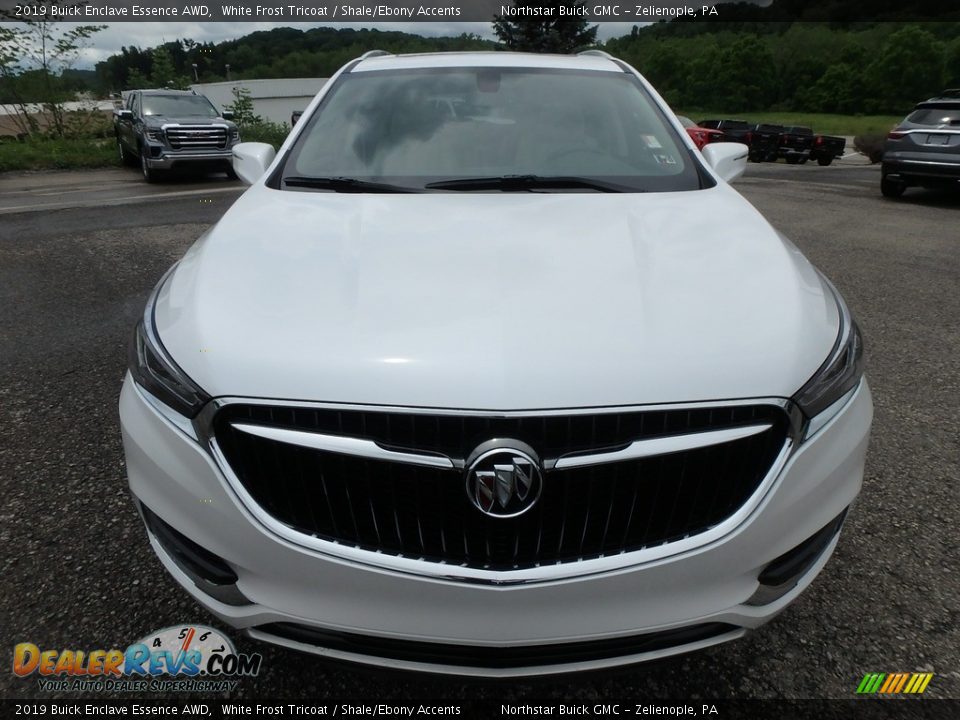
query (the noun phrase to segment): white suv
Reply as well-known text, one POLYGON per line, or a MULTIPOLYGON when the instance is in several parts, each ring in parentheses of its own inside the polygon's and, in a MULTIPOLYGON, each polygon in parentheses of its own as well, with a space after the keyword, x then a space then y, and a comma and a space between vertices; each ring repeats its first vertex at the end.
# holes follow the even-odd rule
POLYGON ((280 151, 250 142, 234 148, 235 170, 252 186, 159 283, 138 326, 120 404, 130 487, 156 553, 172 576, 209 611, 256 638, 349 661, 436 672, 496 676, 539 674, 631 663, 728 641, 769 620, 797 597, 823 567, 836 544, 843 518, 860 489, 872 411, 857 327, 833 286, 727 183, 747 164, 744 145, 714 142, 700 155, 665 102, 634 69, 602 53, 560 56, 489 53, 389 56, 375 51, 344 67, 314 100, 280 151))

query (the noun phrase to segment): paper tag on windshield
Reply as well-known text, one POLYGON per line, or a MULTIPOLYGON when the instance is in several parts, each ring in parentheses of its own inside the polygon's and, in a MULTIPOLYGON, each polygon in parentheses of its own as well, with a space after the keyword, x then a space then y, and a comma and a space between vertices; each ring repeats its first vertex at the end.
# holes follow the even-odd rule
POLYGON ((648 147, 653 148, 661 148, 662 146, 654 135, 644 135, 642 136, 648 147))

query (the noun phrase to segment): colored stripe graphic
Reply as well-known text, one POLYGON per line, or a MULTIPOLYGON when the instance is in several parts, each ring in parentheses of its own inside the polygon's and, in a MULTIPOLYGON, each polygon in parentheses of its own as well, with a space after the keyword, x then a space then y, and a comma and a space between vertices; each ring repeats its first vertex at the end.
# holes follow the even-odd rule
POLYGON ((860 685, 857 690, 857 693, 864 694, 874 694, 879 688, 881 683, 886 676, 884 673, 867 673, 864 677, 860 685))
POLYGON ((920 694, 924 692, 932 679, 934 673, 866 673, 856 689, 856 694, 920 694))

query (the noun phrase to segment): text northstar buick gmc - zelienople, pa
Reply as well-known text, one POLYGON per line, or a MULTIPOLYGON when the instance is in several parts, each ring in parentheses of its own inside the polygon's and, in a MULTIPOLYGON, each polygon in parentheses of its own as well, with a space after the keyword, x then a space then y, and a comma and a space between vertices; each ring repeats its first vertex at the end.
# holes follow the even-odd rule
POLYGON ((339 70, 310 105, 281 149, 247 142, 233 147, 234 170, 251 187, 157 284, 136 331, 119 405, 130 487, 153 548, 170 574, 206 609, 254 638, 339 659, 396 668, 499 677, 553 673, 633 663, 730 641, 771 619, 802 593, 826 563, 861 484, 872 414, 858 327, 835 287, 728 184, 747 165, 744 145, 718 142, 697 150, 668 106, 633 68, 599 51, 561 57, 497 52, 394 56, 375 50, 339 70))

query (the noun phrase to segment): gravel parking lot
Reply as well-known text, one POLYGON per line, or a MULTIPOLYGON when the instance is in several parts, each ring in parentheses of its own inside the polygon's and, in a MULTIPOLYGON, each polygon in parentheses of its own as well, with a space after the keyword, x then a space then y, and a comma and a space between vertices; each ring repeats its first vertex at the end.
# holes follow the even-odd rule
MULTIPOLYGON (((960 699, 960 580, 957 573, 960 477, 960 195, 910 191, 899 203, 881 199, 877 167, 753 165, 737 187, 826 273, 844 294, 863 330, 876 413, 864 490, 851 514, 834 559, 810 590, 772 624, 734 643, 670 661, 624 670, 530 683, 476 683, 371 673, 264 646, 230 632, 242 651, 264 653, 261 675, 241 682, 235 697, 529 698, 851 698, 865 672, 923 671, 936 673, 926 696, 960 699)), ((15 643, 29 641, 46 648, 120 648, 154 629, 187 622, 221 625, 192 602, 167 576, 152 553, 127 493, 116 406, 130 332, 147 294, 164 270, 230 205, 240 189, 218 180, 188 186, 188 195, 138 197, 128 192, 113 205, 98 204, 95 188, 75 190, 75 201, 56 191, 65 181, 31 176, 21 185, 54 190, 48 205, 81 207, 22 212, 31 198, 11 199, 19 180, 7 177, 0 187, 0 269, 0 474, 3 589, 0 593, 0 645, 10 653, 15 643)), ((0 673, 2 698, 53 697, 9 672, 0 673)), ((128 179, 134 191, 141 191, 133 172, 128 179)))

